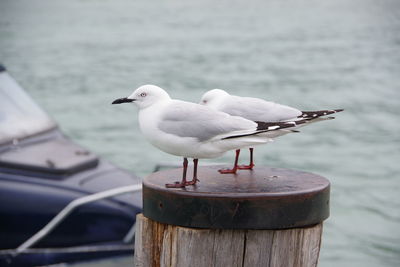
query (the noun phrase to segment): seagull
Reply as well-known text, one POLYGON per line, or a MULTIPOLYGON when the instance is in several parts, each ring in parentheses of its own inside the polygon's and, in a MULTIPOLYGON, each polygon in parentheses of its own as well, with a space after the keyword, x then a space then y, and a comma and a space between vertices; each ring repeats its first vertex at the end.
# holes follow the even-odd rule
POLYGON ((295 127, 305 121, 289 122, 257 122, 240 117, 230 115, 212 108, 194 103, 172 99, 166 91, 156 85, 144 85, 137 88, 130 96, 114 100, 111 104, 134 103, 139 109, 138 118, 140 130, 151 144, 163 151, 170 154, 183 157, 183 172, 181 181, 166 185, 167 188, 182 188, 188 185, 195 185, 197 181, 197 171, 198 159, 219 157, 227 151, 266 143, 270 141, 269 134, 280 129, 295 127), (188 162, 187 158, 194 158, 193 178, 190 182, 186 180, 188 162))
MULTIPOLYGON (((286 122, 290 121, 295 122, 299 122, 297 128, 315 122, 325 120, 334 119, 334 117, 325 117, 328 115, 343 111, 342 109, 311 111, 301 111, 295 108, 257 98, 249 97, 243 97, 232 95, 221 89, 213 89, 203 94, 200 103, 202 105, 214 108, 216 110, 224 112, 234 116, 239 116, 253 121, 276 122, 286 122)), ((235 173, 239 169, 253 169, 254 165, 253 156, 253 147, 249 146, 250 156, 250 161, 248 165, 237 165, 240 152, 237 148, 234 165, 232 169, 223 169, 218 171, 221 173, 235 173)), ((274 138, 292 132, 299 132, 298 130, 291 128, 293 129, 279 129, 270 134, 269 138, 274 138)))

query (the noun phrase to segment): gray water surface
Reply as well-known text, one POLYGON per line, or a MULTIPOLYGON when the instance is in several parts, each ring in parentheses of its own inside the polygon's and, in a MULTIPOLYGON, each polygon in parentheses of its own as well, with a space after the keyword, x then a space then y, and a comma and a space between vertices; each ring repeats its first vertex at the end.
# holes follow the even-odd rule
MULTIPOLYGON (((272 143, 255 150, 256 164, 296 169, 317 173, 328 178, 332 183, 331 216, 325 223, 320 262, 321 267, 346 266, 400 266, 400 186, 399 182, 400 142, 400 1, 389 0, 375 1, 362 0, 288 1, 136 1, 120 0, 112 1, 90 0, 1 0, 0 5, 0 60, 20 83, 33 97, 60 125, 63 131, 75 141, 117 164, 143 177, 149 174, 157 162, 180 162, 179 158, 161 152, 145 141, 138 128, 136 110, 130 105, 110 106, 114 99, 127 96, 138 86, 149 83, 156 84, 166 89, 172 97, 197 102, 204 91, 214 88, 224 88, 233 94, 257 96, 306 110, 330 108, 345 108, 334 121, 321 122, 302 129, 300 134, 286 135, 272 143)), ((78 266, 131 266, 131 257, 102 261, 78 266)), ((201 160, 200 164, 233 161, 231 152, 223 157, 213 160, 201 160)))

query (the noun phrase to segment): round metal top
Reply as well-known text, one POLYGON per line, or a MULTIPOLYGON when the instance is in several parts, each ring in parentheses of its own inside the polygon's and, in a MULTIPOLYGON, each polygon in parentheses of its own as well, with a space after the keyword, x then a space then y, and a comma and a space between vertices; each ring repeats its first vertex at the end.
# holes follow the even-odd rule
MULTIPOLYGON (((323 177, 310 173, 292 170, 266 167, 256 167, 252 170, 239 170, 237 174, 221 174, 217 171, 223 166, 207 166, 198 168, 198 177, 200 181, 194 186, 188 186, 184 188, 166 188, 165 184, 181 180, 182 169, 174 169, 154 173, 144 179, 143 186, 143 215, 151 219, 163 223, 188 227, 228 229, 277 229, 301 227, 316 224, 329 217, 329 181, 323 177)), ((189 168, 188 177, 189 181, 192 174, 189 168)))

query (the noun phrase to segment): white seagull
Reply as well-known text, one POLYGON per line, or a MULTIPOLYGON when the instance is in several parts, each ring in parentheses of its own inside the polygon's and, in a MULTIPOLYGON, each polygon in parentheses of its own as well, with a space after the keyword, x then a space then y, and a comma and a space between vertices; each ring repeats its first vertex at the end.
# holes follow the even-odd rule
MULTIPOLYGON (((311 111, 301 111, 295 108, 287 106, 257 98, 249 97, 243 97, 232 95, 221 89, 214 89, 204 93, 199 104, 208 106, 220 111, 227 113, 234 116, 239 116, 253 121, 264 122, 281 122, 294 121, 303 126, 314 122, 331 119, 335 117, 326 117, 324 116, 343 111, 343 109, 311 111)), ((220 173, 236 173, 237 169, 251 169, 254 167, 253 154, 253 147, 250 146, 250 161, 249 165, 238 165, 238 160, 240 149, 236 150, 235 162, 232 169, 219 170, 220 173)), ((273 138, 292 132, 299 132, 293 128, 289 130, 285 129, 277 130, 270 134, 269 138, 273 138)))
POLYGON ((111 104, 131 103, 135 104, 139 109, 139 124, 141 131, 150 143, 161 150, 170 154, 184 157, 182 181, 171 184, 165 184, 169 188, 177 188, 184 187, 188 185, 195 185, 197 181, 197 166, 199 158, 212 158, 220 156, 227 151, 256 145, 265 143, 269 141, 268 134, 277 130, 285 128, 292 128, 303 122, 280 122, 274 123, 256 122, 240 117, 230 115, 202 105, 173 99, 171 99, 167 92, 161 88, 153 85, 143 85, 135 90, 130 96, 117 99, 111 104), (186 175, 188 163, 187 158, 193 158, 194 166, 193 178, 190 182, 186 180, 186 175))

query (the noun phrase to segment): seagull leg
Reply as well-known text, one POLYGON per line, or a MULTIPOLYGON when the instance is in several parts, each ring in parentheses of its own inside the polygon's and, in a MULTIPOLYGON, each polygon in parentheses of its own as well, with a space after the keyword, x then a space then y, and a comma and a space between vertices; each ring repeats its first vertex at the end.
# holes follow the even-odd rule
POLYGON ((195 185, 197 181, 200 181, 197 178, 197 173, 198 159, 193 159, 194 166, 193 173, 193 177, 192 181, 186 183, 189 185, 195 185))
POLYGON ((238 160, 240 152, 240 149, 237 149, 236 152, 235 160, 234 165, 232 169, 223 169, 217 170, 222 174, 227 174, 231 173, 235 174, 238 168, 238 160))
POLYGON ((255 165, 254 166, 253 157, 253 148, 249 148, 250 152, 250 161, 249 165, 240 165, 239 164, 238 169, 247 169, 252 170, 255 165))
POLYGON ((184 187, 188 184, 186 180, 186 176, 187 172, 188 162, 187 158, 184 158, 183 165, 183 170, 182 181, 180 182, 176 182, 173 184, 166 184, 165 186, 168 188, 180 188, 184 187))

